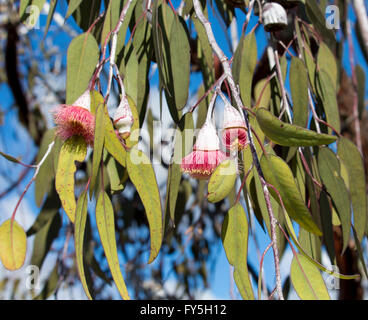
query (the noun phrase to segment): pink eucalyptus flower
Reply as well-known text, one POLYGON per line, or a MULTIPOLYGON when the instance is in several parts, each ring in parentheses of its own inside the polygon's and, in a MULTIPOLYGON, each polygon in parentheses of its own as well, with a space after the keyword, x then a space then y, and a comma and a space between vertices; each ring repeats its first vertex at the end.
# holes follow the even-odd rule
POLYGON ((209 179, 215 169, 226 157, 225 153, 220 150, 220 146, 219 139, 217 135, 216 130, 214 126, 210 121, 206 121, 199 133, 195 144, 191 153, 182 159, 181 170, 186 173, 197 179, 209 179))
POLYGON ((240 150, 244 149, 248 145, 247 132, 245 123, 240 114, 236 109, 229 104, 226 104, 224 110, 224 121, 223 125, 224 129, 222 135, 222 142, 224 146, 225 146, 227 150, 240 150))
POLYGON ((57 126, 56 133, 62 140, 66 140, 73 136, 78 135, 83 137, 88 145, 93 145, 94 137, 95 119, 94 115, 90 111, 90 94, 88 90, 71 105, 61 105, 55 110, 54 117, 54 121, 57 126))

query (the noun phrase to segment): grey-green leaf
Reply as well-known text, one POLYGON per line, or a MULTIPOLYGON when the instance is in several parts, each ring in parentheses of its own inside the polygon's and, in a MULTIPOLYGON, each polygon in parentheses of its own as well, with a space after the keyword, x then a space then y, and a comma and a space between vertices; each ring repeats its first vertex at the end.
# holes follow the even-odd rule
POLYGON ((311 263, 308 259, 301 254, 298 253, 293 259, 291 265, 290 275, 293 286, 299 297, 303 300, 330 300, 330 298, 325 284, 318 268, 311 263))
POLYGON ((330 195, 335 206, 342 224, 343 238, 343 251, 347 248, 348 242, 350 238, 351 222, 351 208, 350 210, 351 203, 348 190, 340 174, 340 166, 339 161, 333 151, 325 147, 319 150, 318 155, 318 166, 320 175, 324 185, 326 186, 327 191, 330 195))
POLYGON ((262 130, 269 139, 278 144, 284 146, 312 146, 328 144, 335 142, 337 138, 334 136, 326 134, 321 134, 311 130, 309 130, 299 126, 293 125, 283 122, 280 120, 267 110, 263 108, 259 108, 256 114, 258 122, 262 130))
POLYGON ((227 258, 230 264, 234 266, 234 279, 244 300, 254 300, 254 294, 248 271, 247 263, 248 251, 248 224, 245 212, 240 203, 237 203, 230 209, 225 218, 223 223, 221 235, 227 258))
POLYGON ((99 56, 99 48, 96 40, 90 33, 83 33, 72 40, 67 51, 67 68, 66 91, 66 104, 72 104, 86 90, 92 75, 98 62, 99 56))
MULTIPOLYGON (((274 155, 270 155, 262 157, 260 162, 266 181, 275 187, 281 197, 286 210, 289 216, 297 222, 302 227, 308 231, 318 235, 322 234, 315 222, 313 221, 312 216, 305 204, 303 200, 296 184, 291 170, 287 164, 280 158, 274 155)), ((281 205, 279 198, 273 188, 269 188, 271 194, 278 202, 281 205)))
POLYGON ((363 237, 367 220, 367 205, 365 177, 365 171, 362 157, 358 149, 355 144, 346 138, 341 137, 338 142, 338 155, 343 163, 344 163, 348 173, 350 189, 350 194, 352 203, 354 226, 357 234, 357 238, 361 241, 363 237))

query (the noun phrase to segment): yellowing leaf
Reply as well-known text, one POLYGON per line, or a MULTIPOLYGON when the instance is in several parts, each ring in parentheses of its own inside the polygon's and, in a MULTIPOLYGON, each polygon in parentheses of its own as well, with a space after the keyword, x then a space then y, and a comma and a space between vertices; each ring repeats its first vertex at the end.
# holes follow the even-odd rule
POLYGON ((337 139, 335 136, 324 134, 320 134, 314 131, 310 130, 304 128, 299 126, 293 125, 283 122, 276 117, 267 110, 263 108, 258 109, 256 114, 258 122, 262 130, 269 139, 278 144, 284 146, 312 146, 329 144, 333 142, 337 139))
POLYGON ((101 192, 98 198, 96 206, 96 221, 100 237, 111 272, 112 276, 122 298, 126 300, 130 298, 123 278, 120 269, 118 255, 117 250, 115 233, 114 214, 113 208, 109 197, 105 192, 101 192))
POLYGON ((151 247, 149 260, 149 264, 155 259, 159 252, 161 246, 162 240, 163 227, 161 205, 161 201, 156 179, 155 174, 149 159, 144 153, 136 148, 133 148, 127 153, 126 164, 129 176, 130 179, 135 186, 144 206, 149 225, 151 240, 151 247))
POLYGON ((60 151, 56 176, 55 182, 55 186, 60 198, 63 207, 70 220, 74 223, 76 205, 74 189, 74 175, 76 168, 75 161, 83 162, 86 156, 87 150, 87 146, 85 141, 82 137, 78 136, 74 136, 65 141, 60 151))
POLYGON ((222 162, 215 170, 211 176, 208 185, 208 201, 213 202, 217 202, 223 200, 230 192, 233 188, 237 177, 237 166, 234 160, 229 159, 222 162))
POLYGON ((236 203, 229 211, 224 220, 221 235, 227 258, 230 264, 234 266, 234 279, 244 300, 254 300, 254 295, 251 282, 249 277, 247 265, 248 245, 248 224, 245 212, 240 203, 236 203))
POLYGON ((87 192, 83 191, 78 200, 76 209, 75 228, 74 234, 75 246, 75 250, 77 266, 82 285, 87 296, 92 301, 92 297, 89 291, 87 283, 86 278, 84 267, 83 246, 84 241, 84 237, 86 226, 87 214, 87 204, 88 206, 87 192))
POLYGON ((300 254, 297 254, 293 259, 291 265, 290 275, 293 286, 299 297, 303 300, 330 300, 330 298, 325 284, 321 275, 319 271, 307 258, 300 254))
POLYGON ((26 234, 21 226, 14 220, 9 219, 4 222, 0 227, 0 259, 5 268, 9 270, 17 270, 23 266, 26 254, 27 244, 26 238, 26 234))

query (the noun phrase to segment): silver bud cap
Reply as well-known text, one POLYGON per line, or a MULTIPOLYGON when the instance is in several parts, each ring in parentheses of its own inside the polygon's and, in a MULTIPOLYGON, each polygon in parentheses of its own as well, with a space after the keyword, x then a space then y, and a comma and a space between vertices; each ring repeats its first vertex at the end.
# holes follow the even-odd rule
POLYGON ((263 7, 262 17, 265 30, 269 32, 273 31, 277 31, 282 29, 286 27, 288 24, 287 13, 283 6, 275 2, 270 2, 272 3, 266 3, 263 7))

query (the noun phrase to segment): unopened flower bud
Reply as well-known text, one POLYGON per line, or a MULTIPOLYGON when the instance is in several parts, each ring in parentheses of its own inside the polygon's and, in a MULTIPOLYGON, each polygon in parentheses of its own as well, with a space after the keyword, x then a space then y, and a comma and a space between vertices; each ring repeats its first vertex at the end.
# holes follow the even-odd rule
POLYGON ((134 122, 134 118, 128 101, 126 97, 123 97, 118 107, 115 112, 113 120, 114 122, 115 127, 116 127, 121 138, 126 139, 130 136, 131 130, 131 128, 134 122))
POLYGON ((222 142, 224 146, 225 146, 227 150, 242 150, 248 145, 247 132, 245 123, 239 112, 227 102, 224 109, 224 118, 223 127, 224 129, 222 135, 222 142))
POLYGON ((287 19, 287 15, 286 11, 283 6, 275 2, 270 2, 272 3, 267 3, 263 6, 262 17, 263 21, 264 29, 269 32, 282 30, 282 29, 286 27, 288 23, 287 19))

